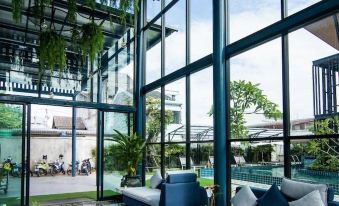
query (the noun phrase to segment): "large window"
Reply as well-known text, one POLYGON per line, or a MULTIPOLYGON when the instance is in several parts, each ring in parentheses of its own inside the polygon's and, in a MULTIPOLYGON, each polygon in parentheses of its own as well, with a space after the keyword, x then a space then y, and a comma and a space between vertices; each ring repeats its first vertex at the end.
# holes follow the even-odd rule
MULTIPOLYGON (((230 111, 230 133, 230 137, 226 137, 231 149, 227 153, 231 162, 228 168, 230 172, 232 195, 237 187, 243 185, 266 188, 275 183, 280 184, 283 177, 314 183, 325 183, 334 189, 338 199, 338 183, 336 174, 338 170, 338 106, 337 102, 338 74, 338 34, 335 28, 339 19, 335 12, 320 20, 313 16, 309 24, 305 24, 303 15, 317 12, 326 1, 268 1, 253 1, 244 3, 228 0, 227 22, 229 27, 225 32, 230 41, 225 50, 227 72, 230 76, 230 82, 226 82, 230 89, 230 107, 225 109, 230 111), (297 24, 292 26, 288 23, 292 18, 297 24)), ((148 60, 146 69, 158 65, 156 70, 149 72, 155 78, 148 82, 146 73, 146 97, 157 95, 157 113, 159 121, 156 140, 148 144, 147 160, 158 159, 159 164, 154 167, 169 172, 175 170, 184 170, 189 167, 200 175, 199 181, 204 185, 213 184, 214 170, 214 143, 214 129, 213 98, 213 60, 206 55, 211 55, 213 38, 212 5, 211 1, 166 1, 164 6, 171 6, 163 15, 165 24, 162 28, 163 39, 156 44, 158 57, 157 61, 148 60), (170 112, 172 118, 169 124, 166 118, 170 112)), ((150 118, 146 118, 146 137, 150 136, 150 118)), ((146 100, 146 115, 148 115, 150 106, 146 100)))

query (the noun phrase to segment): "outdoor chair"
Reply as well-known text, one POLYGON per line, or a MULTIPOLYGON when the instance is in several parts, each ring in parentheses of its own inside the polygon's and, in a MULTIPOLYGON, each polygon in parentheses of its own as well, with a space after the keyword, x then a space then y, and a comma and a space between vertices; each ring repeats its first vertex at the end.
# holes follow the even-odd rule
MULTIPOLYGON (((198 165, 194 164, 194 163, 190 157, 191 167, 193 170, 194 171, 199 168, 206 168, 206 165, 198 165)), ((183 170, 187 168, 186 161, 186 157, 179 157, 181 166, 182 171, 183 170)))
POLYGON ((246 163, 246 161, 244 157, 242 156, 234 156, 234 158, 236 165, 241 166, 245 165, 246 163))
POLYGON ((209 165, 208 166, 212 168, 214 167, 214 156, 209 156, 209 160, 208 163, 209 165))

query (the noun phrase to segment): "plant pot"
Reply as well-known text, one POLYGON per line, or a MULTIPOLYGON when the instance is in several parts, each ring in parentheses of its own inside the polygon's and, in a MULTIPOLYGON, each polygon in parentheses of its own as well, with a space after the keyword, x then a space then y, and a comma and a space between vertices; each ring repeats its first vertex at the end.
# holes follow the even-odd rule
POLYGON ((126 176, 128 175, 124 176, 121 180, 121 187, 141 187, 142 185, 142 181, 141 176, 126 176))

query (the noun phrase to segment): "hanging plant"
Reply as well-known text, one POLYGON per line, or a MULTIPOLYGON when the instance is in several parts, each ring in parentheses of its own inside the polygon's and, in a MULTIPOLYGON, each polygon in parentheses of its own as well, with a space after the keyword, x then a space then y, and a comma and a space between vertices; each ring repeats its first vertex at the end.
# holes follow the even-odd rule
POLYGON ((44 31, 40 33, 40 44, 38 49, 39 67, 39 84, 45 72, 45 70, 48 70, 53 71, 55 66, 57 65, 59 70, 59 76, 60 78, 65 69, 66 63, 66 54, 65 50, 66 44, 63 38, 54 31, 52 30, 48 30, 50 31, 44 31))
POLYGON ((67 0, 68 6, 67 20, 71 23, 75 23, 76 21, 77 13, 76 15, 77 9, 77 1, 75 0, 67 0))
POLYGON ((12 0, 12 16, 16 23, 22 22, 21 21, 21 12, 24 2, 23 0, 12 0))
POLYGON ((119 8, 120 12, 121 23, 126 24, 126 20, 128 12, 128 10, 132 10, 132 8, 135 14, 139 9, 139 5, 138 7, 139 1, 140 0, 120 0, 119 8))
POLYGON ((89 58, 91 65, 91 71, 93 71, 93 64, 96 56, 103 48, 104 41, 104 37, 103 32, 101 26, 100 26, 93 22, 82 25, 81 29, 82 35, 80 41, 80 46, 82 50, 84 56, 89 56, 89 58))
POLYGON ((51 4, 51 0, 34 0, 34 5, 33 9, 34 17, 35 19, 39 19, 43 18, 45 9, 47 7, 51 4))
POLYGON ((85 5, 93 9, 95 9, 96 5, 96 0, 85 0, 85 5))

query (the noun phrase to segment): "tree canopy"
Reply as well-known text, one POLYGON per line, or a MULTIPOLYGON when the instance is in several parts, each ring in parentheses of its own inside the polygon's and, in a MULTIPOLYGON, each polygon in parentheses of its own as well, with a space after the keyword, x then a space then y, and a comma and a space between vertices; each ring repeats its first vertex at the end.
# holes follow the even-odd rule
POLYGON ((10 105, 2 104, 0 104, 0 112, 1 116, 0 121, 0 129, 8 129, 21 128, 22 120, 22 112, 19 107, 10 105))
MULTIPOLYGON (((260 84, 253 84, 252 82, 241 80, 236 81, 231 81, 230 86, 230 92, 231 106, 230 110, 231 132, 231 138, 242 138, 247 136, 248 132, 246 125, 245 114, 263 114, 265 118, 277 120, 281 118, 282 114, 279 109, 277 104, 269 100, 260 88, 259 89, 260 84)), ((213 107, 209 114, 212 115, 213 113, 213 107)))

